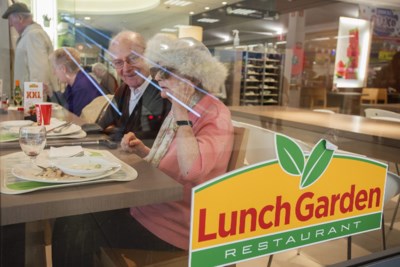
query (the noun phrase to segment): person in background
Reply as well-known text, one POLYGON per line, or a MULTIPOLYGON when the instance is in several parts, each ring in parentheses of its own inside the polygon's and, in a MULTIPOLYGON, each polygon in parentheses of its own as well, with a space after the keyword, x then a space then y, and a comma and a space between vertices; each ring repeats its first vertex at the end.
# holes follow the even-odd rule
POLYGON ((123 135, 129 132, 134 132, 139 137, 145 140, 146 144, 151 145, 155 138, 161 125, 170 109, 170 103, 165 99, 161 98, 159 90, 156 87, 156 82, 151 80, 149 68, 146 62, 142 57, 146 47, 146 43, 143 37, 138 33, 127 31, 123 31, 116 35, 111 41, 109 47, 109 51, 112 56, 112 63, 123 82, 115 93, 114 100, 115 105, 109 105, 104 113, 99 120, 98 123, 113 140, 120 141, 123 135))
POLYGON ((50 38, 40 25, 34 22, 30 11, 26 4, 19 2, 13 4, 6 10, 2 16, 3 19, 8 19, 10 27, 14 27, 19 35, 16 45, 14 65, 14 80, 19 80, 22 88, 24 86, 24 82, 42 82, 48 87, 47 91, 57 91, 59 90, 57 81, 51 71, 51 65, 49 61, 49 55, 54 51, 50 38))
POLYGON ((396 53, 395 53, 391 61, 378 72, 374 80, 374 85, 375 87, 384 88, 394 88, 391 90, 395 89, 398 92, 400 92, 400 51, 396 53))
POLYGON ((172 103, 172 108, 162 125, 153 146, 149 148, 131 132, 124 135, 121 144, 122 149, 128 152, 136 153, 183 185, 183 200, 161 203, 133 208, 61 218, 56 220, 54 228, 52 245, 53 251, 53 266, 93 266, 93 255, 99 251, 99 247, 111 247, 129 249, 175 251, 189 250, 191 193, 192 188, 226 172, 232 151, 234 137, 230 111, 226 106, 211 94, 219 90, 226 79, 227 72, 223 65, 214 58, 203 44, 191 38, 178 39, 170 36, 156 35, 149 41, 145 57, 156 64, 152 69, 152 77, 156 79, 162 89, 161 96, 172 103))
POLYGON ((114 95, 118 88, 118 83, 114 76, 109 72, 108 71, 106 66, 102 63, 98 62, 98 63, 93 64, 92 69, 93 74, 94 74, 99 82, 101 87, 102 87, 104 94, 114 95))
POLYGON ((54 72, 57 77, 62 83, 67 83, 64 93, 56 92, 53 95, 51 91, 47 92, 51 98, 55 98, 71 112, 79 116, 81 115, 82 109, 92 101, 92 100, 101 95, 99 86, 95 81, 88 78, 85 73, 80 70, 80 54, 76 49, 69 47, 63 47, 54 51, 50 56, 50 58, 54 72))

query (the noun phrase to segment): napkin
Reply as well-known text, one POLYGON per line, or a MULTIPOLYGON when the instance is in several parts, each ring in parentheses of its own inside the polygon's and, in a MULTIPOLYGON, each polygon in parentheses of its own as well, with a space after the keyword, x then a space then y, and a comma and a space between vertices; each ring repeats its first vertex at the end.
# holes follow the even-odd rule
POLYGON ((49 159, 50 158, 71 157, 77 155, 84 152, 82 146, 63 146, 61 147, 50 147, 49 155, 49 159))

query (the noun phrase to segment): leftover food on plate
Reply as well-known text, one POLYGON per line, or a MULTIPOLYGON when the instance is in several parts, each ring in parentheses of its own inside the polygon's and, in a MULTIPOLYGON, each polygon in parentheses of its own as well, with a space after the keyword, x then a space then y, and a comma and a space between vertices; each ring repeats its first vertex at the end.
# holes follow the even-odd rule
POLYGON ((101 173, 97 173, 93 175, 74 175, 66 173, 58 167, 53 166, 45 167, 41 167, 35 166, 28 164, 18 164, 11 169, 11 173, 16 177, 24 180, 40 182, 51 183, 75 183, 86 182, 95 180, 103 178, 111 175, 117 172, 121 169, 121 164, 117 167, 109 169, 101 173))
POLYGON ((48 168, 44 168, 42 172, 36 174, 34 175, 39 177, 46 178, 57 178, 62 179, 75 178, 79 178, 79 176, 70 175, 65 173, 61 170, 59 168, 53 167, 46 167, 48 168))

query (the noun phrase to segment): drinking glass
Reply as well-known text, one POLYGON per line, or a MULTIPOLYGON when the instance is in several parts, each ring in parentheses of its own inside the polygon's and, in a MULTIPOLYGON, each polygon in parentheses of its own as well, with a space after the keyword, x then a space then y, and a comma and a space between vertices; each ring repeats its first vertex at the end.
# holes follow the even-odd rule
POLYGON ((36 164, 36 158, 43 150, 46 144, 46 128, 43 126, 25 126, 20 128, 19 133, 19 141, 21 148, 27 156, 29 156, 31 164, 34 165, 36 164))

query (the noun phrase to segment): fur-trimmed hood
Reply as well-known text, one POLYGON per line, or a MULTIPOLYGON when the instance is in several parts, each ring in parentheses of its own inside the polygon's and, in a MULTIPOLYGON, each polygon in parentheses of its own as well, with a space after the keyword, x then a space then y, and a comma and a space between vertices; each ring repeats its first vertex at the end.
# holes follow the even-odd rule
POLYGON ((145 56, 150 67, 159 67, 159 66, 172 68, 178 71, 182 75, 194 78, 202 83, 203 89, 211 93, 219 92, 225 81, 227 75, 227 71, 224 65, 211 55, 211 54, 204 44, 192 38, 183 38, 179 39, 171 35, 161 34, 157 34, 148 41, 146 50, 145 51, 145 56))

